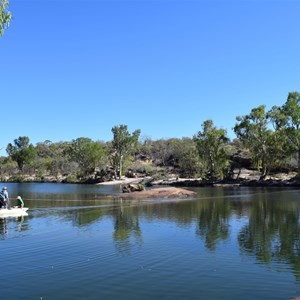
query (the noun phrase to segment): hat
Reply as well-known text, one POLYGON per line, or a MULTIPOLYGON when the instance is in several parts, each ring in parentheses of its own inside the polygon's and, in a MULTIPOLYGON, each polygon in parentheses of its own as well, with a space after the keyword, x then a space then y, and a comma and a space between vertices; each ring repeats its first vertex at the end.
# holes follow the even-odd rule
POLYGON ((3 187, 2 190, 7 190, 7 187, 3 187))
POLYGON ((19 197, 18 195, 17 199, 21 199, 20 195, 19 197))

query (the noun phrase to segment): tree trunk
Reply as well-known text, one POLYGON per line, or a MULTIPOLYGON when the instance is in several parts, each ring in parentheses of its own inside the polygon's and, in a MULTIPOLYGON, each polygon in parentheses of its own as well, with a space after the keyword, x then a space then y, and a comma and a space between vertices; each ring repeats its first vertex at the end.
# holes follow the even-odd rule
POLYGON ((119 163, 119 179, 121 179, 122 175, 122 164, 123 156, 120 156, 119 163))
POLYGON ((259 180, 261 180, 265 179, 265 178, 267 174, 267 167, 265 159, 265 157, 263 157, 262 162, 262 168, 261 175, 259 180))
POLYGON ((297 160, 298 168, 298 172, 297 177, 300 178, 300 147, 298 150, 298 162, 297 160))

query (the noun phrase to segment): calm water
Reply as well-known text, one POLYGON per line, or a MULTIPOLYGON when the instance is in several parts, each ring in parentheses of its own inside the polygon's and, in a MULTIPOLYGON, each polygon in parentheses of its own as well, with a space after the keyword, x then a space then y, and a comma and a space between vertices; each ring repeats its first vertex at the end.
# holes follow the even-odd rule
POLYGON ((56 184, 6 184, 11 198, 16 198, 18 194, 22 195, 29 209, 27 217, 0 219, 1 278, 0 283, 1 299, 73 299, 243 299, 289 299, 300 294, 300 192, 294 189, 236 188, 196 188, 197 196, 189 200, 175 200, 157 199, 133 202, 117 200, 110 196, 119 191, 119 186, 72 185, 56 184))

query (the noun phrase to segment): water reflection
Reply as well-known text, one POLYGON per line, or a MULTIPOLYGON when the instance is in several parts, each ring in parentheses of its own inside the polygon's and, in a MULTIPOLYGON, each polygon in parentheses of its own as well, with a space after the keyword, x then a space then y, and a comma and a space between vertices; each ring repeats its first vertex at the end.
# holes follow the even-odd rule
MULTIPOLYGON (((81 209, 71 212, 69 212, 70 219, 71 219, 74 226, 86 226, 92 224, 97 221, 101 220, 102 217, 104 213, 105 212, 101 209, 96 208, 94 209, 81 209)), ((62 210, 61 214, 65 214, 62 210)))
POLYGON ((1 219, 0 220, 0 229, 1 239, 5 239, 7 238, 8 228, 7 219, 5 218, 1 219))
POLYGON ((231 191, 231 195, 227 195, 225 190, 215 190, 211 189, 207 194, 202 193, 202 197, 194 201, 175 201, 133 205, 125 202, 116 202, 110 208, 104 207, 91 210, 77 211, 73 217, 74 222, 79 226, 98 221, 105 216, 110 216, 113 221, 113 239, 116 249, 120 252, 130 254, 131 248, 135 246, 141 246, 143 242, 142 220, 146 220, 153 222, 173 222, 180 228, 195 228, 195 234, 198 238, 203 239, 205 247, 210 251, 214 251, 222 246, 221 242, 232 239, 236 240, 241 253, 255 257, 258 262, 266 264, 274 263, 288 265, 300 280, 300 217, 300 205, 295 193, 291 193, 276 191, 272 192, 261 190, 246 195, 239 192, 231 191), (236 225, 232 219, 244 219, 240 228, 232 228, 236 225))
POLYGON ((127 207, 125 208, 122 200, 118 209, 113 210, 114 226, 113 240, 118 251, 120 252, 129 254, 131 247, 131 243, 138 245, 142 245, 142 232, 140 227, 139 216, 139 209, 136 207, 127 207))
POLYGON ((198 210, 197 216, 198 220, 198 224, 196 232, 197 235, 204 238, 206 247, 210 250, 215 250, 218 241, 225 240, 229 238, 229 233, 231 209, 230 202, 223 199, 217 199, 214 201, 205 201, 199 205, 198 210))
POLYGON ((2 240, 4 240, 11 237, 15 237, 24 232, 30 230, 30 227, 26 219, 26 216, 21 216, 17 217, 13 217, 15 218, 10 217, 6 218, 0 218, 0 236, 2 240))
POLYGON ((136 203, 105 198, 102 194, 118 192, 117 188, 71 185, 15 185, 11 184, 10 189, 12 194, 22 194, 31 210, 29 217, 21 219, 0 219, 0 233, 1 239, 6 239, 22 232, 30 230, 30 220, 56 215, 65 220, 70 221, 74 228, 89 228, 94 231, 94 225, 100 224, 104 219, 112 222, 112 240, 118 252, 129 255, 133 247, 141 247, 145 238, 144 226, 145 222, 155 224, 159 222, 164 224, 171 223, 175 224, 178 230, 186 230, 193 233, 196 238, 203 240, 204 247, 211 252, 222 249, 224 241, 234 241, 235 245, 241 253, 255 258, 258 263, 269 265, 273 263, 280 264, 293 270, 296 275, 300 280, 300 225, 299 218, 300 210, 299 195, 298 191, 282 189, 238 188, 203 188, 195 189, 198 193, 197 198, 190 200, 155 200, 148 202, 142 201, 136 203), (236 220, 242 220, 238 225, 236 220))
POLYGON ((255 200, 252 200, 248 223, 240 230, 238 237, 240 248, 243 253, 254 255, 258 262, 268 264, 272 262, 281 263, 288 263, 293 270, 298 279, 300 279, 300 245, 299 241, 300 235, 300 226, 299 222, 300 208, 298 201, 285 201, 288 199, 273 199, 267 198, 262 195, 258 195, 255 200))

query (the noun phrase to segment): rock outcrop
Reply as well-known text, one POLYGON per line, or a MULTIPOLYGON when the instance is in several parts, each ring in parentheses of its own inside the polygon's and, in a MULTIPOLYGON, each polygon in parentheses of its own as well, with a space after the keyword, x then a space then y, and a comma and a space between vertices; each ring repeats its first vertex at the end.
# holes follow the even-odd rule
POLYGON ((174 187, 162 187, 160 188, 156 188, 148 190, 136 191, 128 193, 122 194, 121 198, 131 198, 129 199, 136 198, 183 198, 190 197, 196 194, 195 192, 186 189, 174 187))

